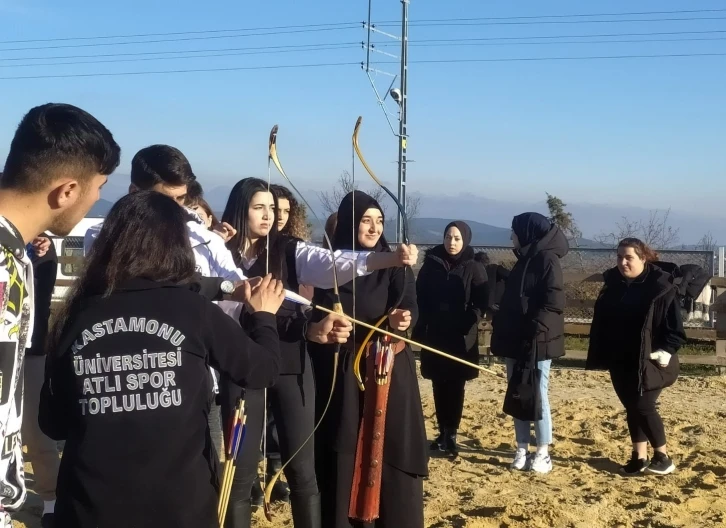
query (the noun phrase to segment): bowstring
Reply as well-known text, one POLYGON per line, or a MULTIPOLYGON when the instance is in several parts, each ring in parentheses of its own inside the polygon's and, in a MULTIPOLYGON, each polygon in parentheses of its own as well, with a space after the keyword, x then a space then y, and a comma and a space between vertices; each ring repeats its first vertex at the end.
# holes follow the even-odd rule
MULTIPOLYGON (((268 394, 267 388, 265 388, 263 394, 263 429, 262 440, 263 462, 263 491, 266 487, 267 477, 267 424, 268 394)), ((266 257, 266 266, 265 271, 266 275, 269 274, 270 240, 270 233, 272 229, 272 224, 271 222, 266 237, 266 249, 265 253, 266 257)), ((271 182, 271 161, 268 156, 268 168, 267 189, 267 193, 270 194, 271 182)), ((277 222, 276 214, 272 217, 272 222, 277 222)))
MULTIPOLYGON (((352 193, 352 238, 354 254, 354 272, 352 286, 352 310, 353 318, 356 319, 356 296, 357 266, 358 254, 356 250, 357 232, 355 221, 355 193, 356 189, 355 180, 355 150, 352 145, 352 193)), ((355 359, 356 341, 356 325, 353 323, 353 339, 351 348, 355 359)))

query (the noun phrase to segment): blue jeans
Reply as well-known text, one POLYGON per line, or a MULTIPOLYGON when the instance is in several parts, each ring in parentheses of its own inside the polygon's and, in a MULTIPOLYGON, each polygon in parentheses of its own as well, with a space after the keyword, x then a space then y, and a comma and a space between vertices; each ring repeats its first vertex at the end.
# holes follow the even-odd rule
MULTIPOLYGON (((535 437, 537 446, 545 446, 552 443, 552 427, 551 414, 548 396, 549 379, 551 363, 551 360, 538 361, 538 367, 541 372, 540 388, 542 405, 542 420, 534 422, 535 437)), ((531 426, 532 422, 523 421, 515 419, 515 435, 517 444, 525 444, 529 445, 531 436, 531 426)), ((511 358, 506 358, 507 379, 509 380, 514 370, 516 360, 511 358)))

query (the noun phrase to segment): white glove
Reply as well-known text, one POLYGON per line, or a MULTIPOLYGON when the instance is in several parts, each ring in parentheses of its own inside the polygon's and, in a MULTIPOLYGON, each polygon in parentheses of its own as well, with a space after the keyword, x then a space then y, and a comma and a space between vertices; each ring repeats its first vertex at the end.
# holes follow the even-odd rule
POLYGON ((658 350, 650 354, 650 359, 656 361, 659 365, 659 366, 663 368, 667 367, 669 363, 671 358, 671 354, 663 350, 658 350))

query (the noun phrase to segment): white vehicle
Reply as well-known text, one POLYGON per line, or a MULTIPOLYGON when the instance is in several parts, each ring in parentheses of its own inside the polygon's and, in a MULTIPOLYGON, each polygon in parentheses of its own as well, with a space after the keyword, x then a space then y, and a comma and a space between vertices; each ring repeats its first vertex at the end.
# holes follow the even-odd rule
POLYGON ((71 232, 65 237, 52 237, 52 241, 55 247, 59 260, 58 270, 56 280, 56 284, 53 295, 53 300, 56 301, 63 297, 67 291, 69 286, 69 281, 73 280, 80 272, 81 264, 76 262, 66 262, 65 259, 69 257, 77 259, 82 259, 84 255, 83 248, 84 235, 91 226, 104 222, 102 217, 88 218, 88 217, 81 220, 71 232))

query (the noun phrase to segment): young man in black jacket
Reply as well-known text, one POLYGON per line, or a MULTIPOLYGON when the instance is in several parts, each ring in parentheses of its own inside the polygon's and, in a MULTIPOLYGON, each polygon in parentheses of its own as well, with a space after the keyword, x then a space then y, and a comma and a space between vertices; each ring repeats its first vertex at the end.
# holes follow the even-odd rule
POLYGON ((44 377, 46 354, 46 341, 51 313, 51 303, 57 275, 58 261, 56 250, 51 240, 44 234, 26 248, 33 264, 35 284, 35 321, 31 347, 27 349, 24 368, 24 377, 25 389, 23 401, 23 414, 22 435, 33 470, 34 492, 43 500, 44 506, 41 521, 41 528, 53 528, 56 493, 56 484, 60 462, 57 442, 46 436, 40 429, 38 422, 39 399, 44 377))
POLYGON ((18 510, 26 498, 21 440, 23 381, 21 377, 26 347, 31 346, 34 320, 33 269, 24 247, 42 232, 49 231, 61 236, 67 235, 99 198, 101 187, 119 164, 120 150, 109 131, 89 113, 70 105, 50 103, 31 109, 22 119, 13 138, 0 180, 0 300, 0 441, 4 447, 0 462, 0 528, 13 526, 9 512, 18 510))

